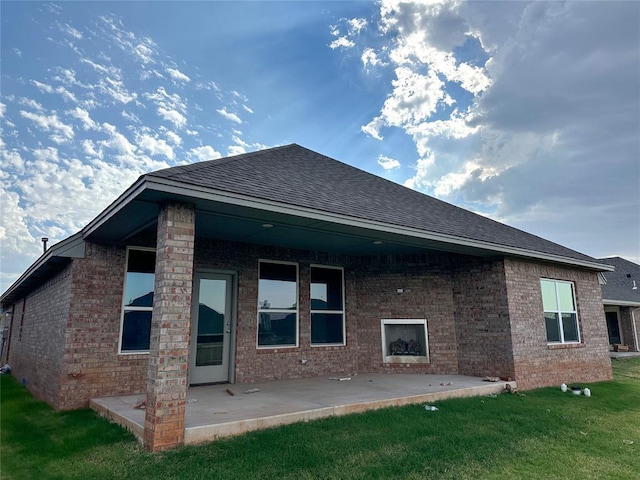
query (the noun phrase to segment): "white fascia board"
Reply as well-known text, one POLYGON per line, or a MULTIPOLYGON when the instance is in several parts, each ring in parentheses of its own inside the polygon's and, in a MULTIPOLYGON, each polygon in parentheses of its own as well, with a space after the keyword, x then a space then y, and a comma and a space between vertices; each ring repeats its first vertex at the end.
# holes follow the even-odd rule
POLYGON ((162 178, 147 176, 141 188, 197 198, 284 214, 292 214, 311 219, 383 232, 404 235, 409 237, 451 244, 494 252, 500 254, 523 257, 581 267, 599 271, 613 271, 614 267, 610 265, 551 254, 448 235, 364 219, 287 204, 234 193, 221 191, 195 185, 190 185, 162 178))
POLYGON ((603 299, 603 304, 606 305, 619 306, 640 307, 640 302, 630 301, 617 300, 609 299, 603 299))

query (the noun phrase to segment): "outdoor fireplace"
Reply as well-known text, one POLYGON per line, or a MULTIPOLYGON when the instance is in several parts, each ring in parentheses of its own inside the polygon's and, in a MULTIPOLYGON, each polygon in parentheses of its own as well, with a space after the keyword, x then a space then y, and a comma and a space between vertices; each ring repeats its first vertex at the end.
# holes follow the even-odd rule
POLYGON ((429 358, 427 328, 427 323, 426 319, 381 319, 381 325, 383 360, 386 363, 429 363, 429 358))

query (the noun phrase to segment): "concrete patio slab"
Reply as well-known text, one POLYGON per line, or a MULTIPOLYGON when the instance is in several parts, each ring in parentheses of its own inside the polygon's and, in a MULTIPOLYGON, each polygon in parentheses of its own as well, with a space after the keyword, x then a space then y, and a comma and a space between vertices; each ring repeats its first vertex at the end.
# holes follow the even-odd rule
MULTIPOLYGON (((284 380, 247 384, 224 384, 190 387, 187 394, 185 444, 195 444, 266 428, 387 407, 430 402, 457 397, 481 396, 503 392, 506 383, 516 386, 515 382, 485 382, 481 378, 455 375, 375 374, 362 374, 349 377, 321 377, 291 380, 284 380)), ((141 441, 144 429, 144 410, 134 408, 135 404, 145 399, 144 395, 123 396, 91 399, 90 406, 102 415, 129 430, 141 441)))

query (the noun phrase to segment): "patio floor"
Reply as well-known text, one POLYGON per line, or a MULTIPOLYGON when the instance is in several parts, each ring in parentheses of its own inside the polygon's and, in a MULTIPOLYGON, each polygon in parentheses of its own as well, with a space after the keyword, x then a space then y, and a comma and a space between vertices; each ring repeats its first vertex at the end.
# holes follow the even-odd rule
MULTIPOLYGON (((298 422, 359 412, 386 407, 422 403, 428 403, 449 398, 487 395, 503 392, 506 383, 516 386, 515 382, 485 382, 481 378, 456 375, 384 374, 362 374, 351 377, 336 378, 320 377, 247 384, 223 384, 192 387, 188 389, 185 422, 185 444, 194 444, 245 433, 250 431, 298 422)), ((132 407, 138 402, 145 399, 145 395, 123 396, 91 399, 90 406, 102 415, 130 430, 141 441, 144 428, 144 410, 132 407)))

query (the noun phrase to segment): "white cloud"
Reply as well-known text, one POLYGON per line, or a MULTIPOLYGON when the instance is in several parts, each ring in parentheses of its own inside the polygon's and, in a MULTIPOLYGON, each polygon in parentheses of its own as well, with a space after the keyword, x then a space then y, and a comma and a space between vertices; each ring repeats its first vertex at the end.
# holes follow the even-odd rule
POLYGON ((23 97, 18 102, 22 105, 38 111, 43 111, 43 107, 40 103, 35 100, 23 97))
POLYGON ((186 102, 177 94, 169 94, 164 87, 158 87, 154 93, 144 93, 143 97, 154 102, 157 106, 157 112, 162 118, 172 123, 176 128, 184 128, 187 124, 187 119, 183 113, 186 113, 186 102))
POLYGON ((243 123, 241 119, 235 114, 231 112, 228 112, 226 108, 224 107, 216 110, 218 113, 227 119, 236 123, 241 124, 243 123))
POLYGON ((367 27, 368 23, 366 19, 362 18, 354 18, 347 21, 349 28, 349 34, 356 35, 360 33, 360 31, 367 27))
POLYGON ((178 128, 182 128, 186 126, 187 120, 185 116, 177 110, 169 108, 163 106, 159 106, 157 111, 160 116, 164 119, 174 124, 178 128))
POLYGON ((246 153, 246 148, 240 145, 232 145, 227 148, 227 154, 230 156, 238 155, 246 153))
POLYGON ((36 80, 31 80, 30 83, 31 83, 38 88, 41 92, 46 93, 53 93, 54 91, 53 87, 47 84, 40 82, 36 80))
POLYGON ((211 146, 207 145, 208 146, 202 146, 190 149, 189 152, 189 156, 194 158, 198 161, 204 161, 216 159, 223 156, 218 152, 211 146))
POLYGON ((191 80, 188 76, 178 70, 174 68, 167 68, 166 70, 169 74, 174 80, 178 80, 184 82, 190 82, 191 80))
POLYGON ((110 96, 114 100, 119 103, 127 104, 133 101, 137 98, 137 94, 128 92, 122 81, 117 78, 106 77, 99 80, 98 86, 102 91, 110 96))
POLYGON ((175 155, 172 147, 167 144, 166 140, 157 138, 146 134, 138 136, 136 140, 138 146, 153 156, 158 155, 162 155, 171 160, 175 159, 175 155))
POLYGON ((34 122, 40 129, 48 132, 52 131, 56 139, 61 139, 64 141, 71 141, 74 137, 74 132, 72 127, 63 123, 58 117, 55 111, 52 115, 39 114, 21 110, 20 115, 24 118, 26 118, 34 122))
POLYGON ((383 169, 388 171, 389 170, 395 169, 400 167, 401 165, 399 161, 390 157, 383 155, 379 155, 377 161, 377 162, 383 169))
POLYGON ((138 124, 142 123, 139 117, 134 113, 129 111, 124 110, 121 112, 121 116, 126 119, 134 123, 138 124))
POLYGON ((415 168, 416 172, 414 176, 406 180, 404 184, 406 187, 414 189, 422 189, 420 190, 429 189, 432 185, 430 171, 435 162, 435 157, 431 151, 427 151, 418 160, 415 168))
POLYGON ((64 32, 76 39, 81 40, 83 37, 82 33, 78 30, 67 24, 65 24, 62 29, 64 32))
POLYGON ((181 137, 179 135, 172 131, 165 129, 164 134, 173 145, 178 146, 182 145, 183 141, 181 137))
POLYGON ((79 107, 74 108, 76 109, 66 112, 70 115, 78 119, 82 122, 84 130, 94 130, 98 128, 98 125, 91 118, 88 111, 83 109, 79 107))
POLYGON ((91 157, 95 157, 101 159, 103 158, 103 153, 101 149, 96 149, 96 146, 93 141, 89 139, 85 139, 82 143, 83 152, 87 155, 91 157))
POLYGON ((373 48, 365 48, 361 56, 361 60, 365 68, 369 66, 373 66, 374 67, 384 63, 379 59, 377 54, 373 48))
POLYGON ((102 146, 110 148, 131 158, 133 157, 136 151, 136 147, 132 144, 129 141, 123 134, 117 131, 117 127, 108 123, 103 123, 102 126, 103 131, 110 137, 106 140, 96 142, 102 146))
POLYGON ((138 58, 145 64, 154 63, 154 51, 150 46, 143 43, 140 43, 134 47, 133 51, 138 58))
POLYGON ((350 48, 355 46, 355 43, 349 39, 345 36, 341 37, 339 37, 331 42, 328 46, 332 49, 343 48, 350 48))
POLYGON ((0 151, 4 171, 9 170, 15 171, 18 175, 24 172, 25 163, 19 152, 16 150, 6 150, 5 148, 1 148, 0 151))
POLYGON ((383 118, 379 116, 374 118, 370 123, 361 127, 361 131, 366 134, 378 140, 384 140, 380 133, 380 129, 384 124, 383 118))

